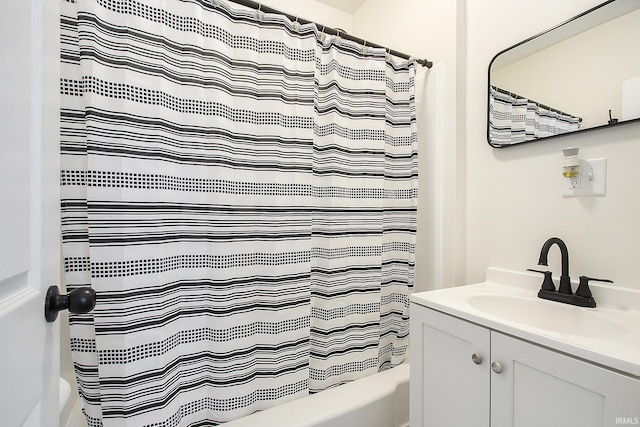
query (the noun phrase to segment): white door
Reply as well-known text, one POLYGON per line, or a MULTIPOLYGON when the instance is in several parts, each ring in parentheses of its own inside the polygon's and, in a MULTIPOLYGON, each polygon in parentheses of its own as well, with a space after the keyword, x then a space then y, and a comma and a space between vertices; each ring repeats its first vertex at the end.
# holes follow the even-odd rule
POLYGON ((58 133, 59 101, 58 89, 59 83, 59 0, 0 1, 0 280, 0 425, 5 426, 58 426, 59 322, 46 323, 43 313, 46 288, 60 281, 59 240, 59 137, 58 133))

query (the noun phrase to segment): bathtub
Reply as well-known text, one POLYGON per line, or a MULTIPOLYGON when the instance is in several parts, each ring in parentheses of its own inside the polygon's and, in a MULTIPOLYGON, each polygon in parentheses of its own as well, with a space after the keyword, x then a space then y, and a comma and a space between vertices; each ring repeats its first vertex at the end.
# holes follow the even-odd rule
POLYGON ((409 363, 403 363, 395 368, 302 398, 223 424, 226 427, 246 427, 267 426, 290 427, 353 427, 357 426, 378 427, 409 427, 409 363))
MULTIPOLYGON (((224 427, 353 427, 361 426, 374 427, 409 427, 409 363, 403 363, 397 367, 377 374, 305 397, 223 424, 224 427)), ((86 427, 86 421, 77 402, 71 414, 61 419, 60 425, 66 427, 86 427)), ((67 381, 61 380, 61 395, 65 401, 69 394, 69 387, 67 381)), ((68 405, 61 401, 61 408, 68 405)))

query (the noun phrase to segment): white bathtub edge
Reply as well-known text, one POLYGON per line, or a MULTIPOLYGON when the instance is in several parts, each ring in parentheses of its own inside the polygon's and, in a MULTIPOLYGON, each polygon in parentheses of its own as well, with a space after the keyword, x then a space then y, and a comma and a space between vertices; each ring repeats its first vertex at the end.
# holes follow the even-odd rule
POLYGON ((225 427, 253 427, 261 425, 276 425, 280 427, 308 427, 317 426, 356 410, 361 407, 393 395, 400 384, 404 381, 408 381, 410 365, 406 362, 395 368, 351 382, 322 392, 291 401, 269 409, 252 414, 224 424, 225 427), (358 399, 363 396, 367 399, 358 399))
POLYGON ((59 416, 61 415, 70 399, 71 393, 71 386, 64 378, 60 377, 59 380, 59 416))

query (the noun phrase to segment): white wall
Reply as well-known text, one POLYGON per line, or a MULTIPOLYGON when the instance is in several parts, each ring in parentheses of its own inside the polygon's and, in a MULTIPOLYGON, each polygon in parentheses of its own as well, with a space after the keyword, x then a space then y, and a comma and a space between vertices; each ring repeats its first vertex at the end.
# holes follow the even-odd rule
MULTIPOLYGON (((458 1, 442 0, 399 0, 392 5, 382 0, 368 0, 354 15, 354 34, 398 50, 428 57, 436 63, 429 76, 440 73, 444 95, 429 101, 436 103, 444 135, 435 135, 445 152, 442 178, 445 185, 455 183, 455 192, 446 194, 444 213, 455 220, 454 231, 448 226, 444 239, 457 246, 442 263, 448 270, 457 272, 454 276, 447 276, 446 285, 483 281, 487 267, 492 266, 521 270, 535 266, 543 241, 556 235, 564 239, 570 250, 570 273, 575 278, 584 275, 613 279, 618 285, 640 288, 635 266, 640 254, 640 178, 633 173, 635 160, 640 154, 640 124, 631 124, 612 129, 568 136, 545 142, 501 149, 491 148, 486 141, 486 88, 488 63, 496 53, 600 3, 600 0, 539 0, 535 2, 515 2, 511 0, 458 1), (607 197, 566 199, 560 196, 561 148, 578 145, 582 158, 608 157, 607 197)), ((550 258, 552 270, 559 271, 559 255, 554 248, 550 258)), ((418 290, 438 287, 437 283, 418 283, 418 290)), ((422 271, 417 277, 433 281, 433 273, 422 271)), ((430 160, 421 156, 421 174, 431 174, 422 165, 430 160)), ((420 227, 430 212, 421 212, 420 227)), ((429 264, 433 260, 419 258, 419 265, 429 264)), ((421 197, 433 197, 421 190, 421 197)))
MULTIPOLYGON (((466 234, 466 282, 482 281, 486 267, 495 266, 521 270, 535 265, 543 242, 550 236, 560 236, 569 246, 571 276, 588 275, 615 280, 618 285, 640 288, 635 265, 640 255, 640 177, 632 173, 636 156, 640 155, 640 124, 631 124, 613 129, 568 136, 544 142, 502 149, 492 149, 486 143, 486 86, 485 77, 488 64, 495 53, 525 38, 598 4, 599 0, 515 2, 508 0, 486 0, 482 2, 467 1, 467 61, 469 72, 467 76, 467 135, 465 148, 467 171, 466 191, 467 211, 466 234), (565 199, 560 196, 561 149, 568 146, 579 146, 581 158, 608 157, 607 197, 565 199), (497 19, 501 26, 492 28, 487 24, 497 19)), ((559 254, 552 255, 554 272, 559 272, 559 254)))
MULTIPOLYGON (((340 28, 350 33, 352 30, 352 15, 313 0, 261 0, 260 2, 265 5, 285 13, 297 16, 303 19, 319 23, 331 28, 340 28)), ((241 7, 237 5, 231 5, 235 7, 241 7)))

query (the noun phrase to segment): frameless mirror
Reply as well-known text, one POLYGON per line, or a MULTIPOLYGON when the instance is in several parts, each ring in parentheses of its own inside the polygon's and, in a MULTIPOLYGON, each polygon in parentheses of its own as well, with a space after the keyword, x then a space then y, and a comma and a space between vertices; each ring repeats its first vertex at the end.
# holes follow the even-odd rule
POLYGON ((487 130, 488 141, 491 146, 498 148, 555 137, 573 132, 600 129, 640 120, 640 0, 609 0, 557 26, 523 41, 497 54, 489 65, 488 111, 487 130))

